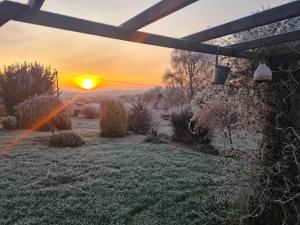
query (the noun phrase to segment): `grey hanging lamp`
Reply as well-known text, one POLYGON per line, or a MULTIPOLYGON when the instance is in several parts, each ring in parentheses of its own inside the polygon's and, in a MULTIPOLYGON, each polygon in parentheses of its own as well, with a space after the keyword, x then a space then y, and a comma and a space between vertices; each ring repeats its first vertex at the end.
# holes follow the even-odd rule
POLYGON ((261 60, 257 68, 254 73, 254 81, 272 81, 272 72, 270 68, 266 65, 266 61, 265 60, 261 60))
POLYGON ((218 65, 219 51, 219 47, 218 45, 217 50, 216 61, 215 66, 213 79, 213 83, 216 84, 224 85, 228 77, 231 68, 229 67, 218 65))

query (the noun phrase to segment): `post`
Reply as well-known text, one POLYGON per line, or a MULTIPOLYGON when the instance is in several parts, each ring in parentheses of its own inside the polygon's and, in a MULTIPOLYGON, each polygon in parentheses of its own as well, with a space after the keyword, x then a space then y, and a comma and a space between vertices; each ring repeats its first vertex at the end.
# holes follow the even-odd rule
POLYGON ((58 73, 59 72, 55 71, 56 81, 56 87, 57 97, 59 97, 59 88, 58 77, 58 73))

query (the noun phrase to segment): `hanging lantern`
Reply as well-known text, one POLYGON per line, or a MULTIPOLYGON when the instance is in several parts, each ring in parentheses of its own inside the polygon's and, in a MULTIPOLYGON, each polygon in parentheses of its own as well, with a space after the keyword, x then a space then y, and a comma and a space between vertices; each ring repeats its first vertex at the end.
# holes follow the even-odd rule
POLYGON ((258 66, 254 73, 254 81, 271 81, 272 79, 272 73, 271 69, 267 66, 265 61, 261 61, 258 66))
POLYGON ((224 85, 227 79, 231 68, 229 67, 218 65, 219 49, 219 45, 217 49, 216 61, 215 66, 213 79, 213 83, 216 84, 224 85))
POLYGON ((217 65, 215 65, 215 67, 213 79, 214 84, 219 84, 224 85, 227 79, 231 68, 229 67, 217 65))

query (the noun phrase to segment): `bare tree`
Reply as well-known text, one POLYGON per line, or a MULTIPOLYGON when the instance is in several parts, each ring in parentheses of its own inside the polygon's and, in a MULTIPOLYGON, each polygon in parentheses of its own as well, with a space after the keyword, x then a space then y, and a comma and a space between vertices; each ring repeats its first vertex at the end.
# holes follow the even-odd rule
POLYGON ((193 98, 194 94, 201 84, 205 84, 209 83, 210 78, 212 74, 211 66, 213 61, 211 57, 205 54, 198 53, 180 50, 174 50, 171 55, 171 68, 166 71, 163 77, 163 81, 167 87, 184 89, 187 94, 189 101, 193 98))

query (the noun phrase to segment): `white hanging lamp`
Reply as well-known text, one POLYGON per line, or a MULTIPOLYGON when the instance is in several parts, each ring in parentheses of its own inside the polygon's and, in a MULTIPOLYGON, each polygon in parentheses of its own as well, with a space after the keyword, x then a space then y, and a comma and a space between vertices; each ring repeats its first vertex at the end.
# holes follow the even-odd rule
POLYGON ((254 73, 254 81, 272 81, 272 72, 270 68, 266 65, 266 61, 265 60, 261 60, 257 68, 254 73))

